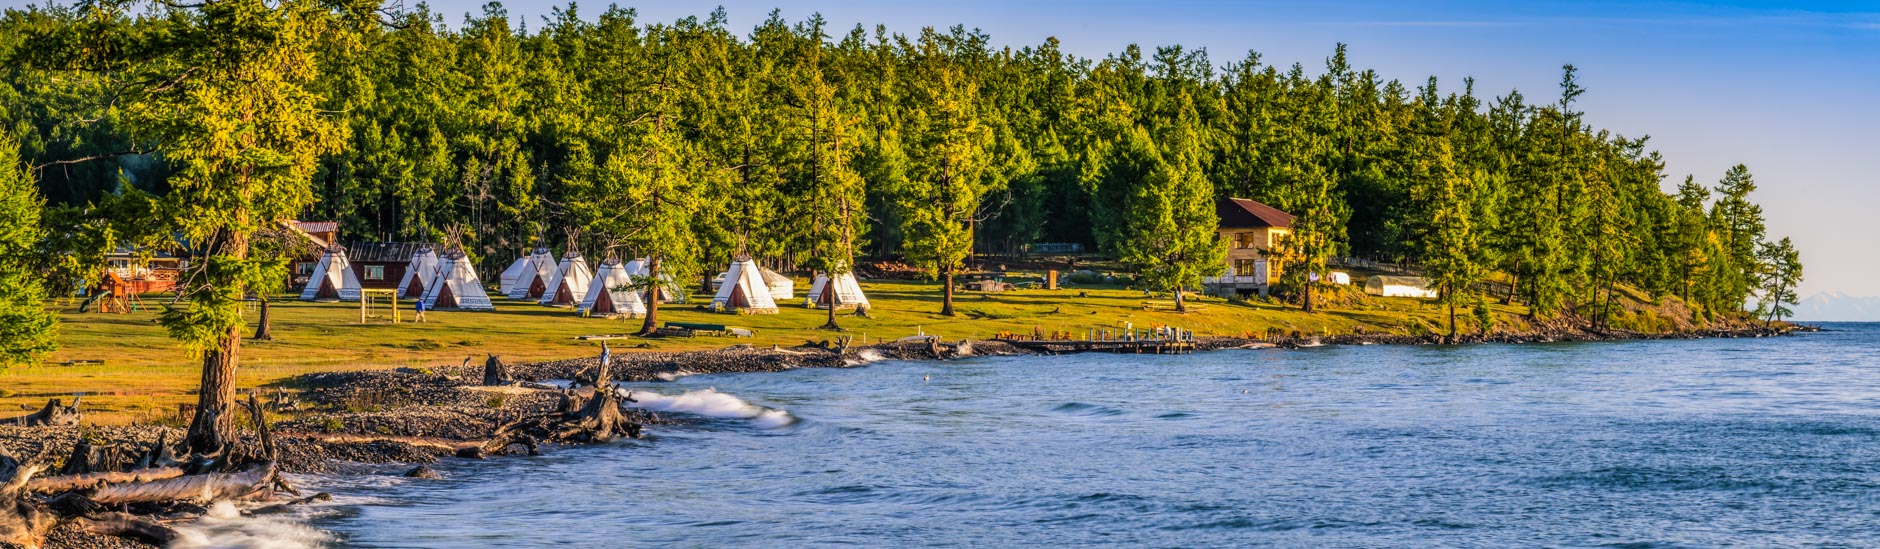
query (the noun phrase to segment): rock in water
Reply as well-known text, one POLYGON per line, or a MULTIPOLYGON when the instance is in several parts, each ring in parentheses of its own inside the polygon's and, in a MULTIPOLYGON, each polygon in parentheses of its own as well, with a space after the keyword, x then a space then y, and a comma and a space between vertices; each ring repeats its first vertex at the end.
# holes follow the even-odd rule
POLYGON ((404 474, 403 476, 408 478, 431 479, 442 479, 443 477, 441 473, 427 466, 417 466, 404 474))

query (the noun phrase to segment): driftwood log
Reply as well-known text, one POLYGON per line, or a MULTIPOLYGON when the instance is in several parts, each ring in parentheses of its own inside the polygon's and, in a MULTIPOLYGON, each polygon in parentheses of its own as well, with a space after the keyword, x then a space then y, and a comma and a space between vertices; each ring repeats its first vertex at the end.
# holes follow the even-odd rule
MULTIPOLYGON (((0 545, 38 547, 53 528, 67 522, 86 532, 127 538, 162 546, 176 538, 175 531, 157 521, 113 510, 108 507, 190 504, 205 504, 218 500, 270 499, 277 489, 292 493, 294 488, 281 478, 275 460, 277 450, 261 407, 252 396, 246 404, 252 416, 256 433, 255 444, 233 443, 210 454, 192 456, 180 461, 172 457, 169 441, 161 439, 140 455, 119 445, 101 445, 82 440, 74 447, 59 475, 34 478, 51 467, 44 455, 22 461, 0 449, 0 545)), ((60 407, 56 401, 43 410, 44 418, 56 419, 60 407)))
POLYGON ((35 474, 47 468, 42 459, 35 458, 22 461, 0 448, 0 542, 28 547, 37 547, 46 534, 57 524, 57 516, 45 505, 26 492, 25 487, 35 474))
POLYGON ((62 405, 60 399, 55 398, 49 400, 46 406, 34 413, 29 415, 0 419, 0 425, 11 425, 32 427, 43 426, 75 426, 79 424, 81 417, 78 407, 80 399, 75 399, 70 407, 62 405))

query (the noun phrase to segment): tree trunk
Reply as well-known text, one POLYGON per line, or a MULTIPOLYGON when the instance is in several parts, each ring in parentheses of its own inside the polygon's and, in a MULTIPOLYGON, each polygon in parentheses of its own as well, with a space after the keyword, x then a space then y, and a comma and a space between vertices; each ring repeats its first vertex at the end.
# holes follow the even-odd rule
POLYGON ((943 285, 943 307, 940 313, 943 316, 955 316, 955 312, 953 306, 953 300, 955 291, 953 269, 951 266, 942 269, 943 285))
POLYGON ((187 452, 198 454, 214 454, 236 440, 237 418, 230 413, 235 397, 235 377, 239 353, 240 326, 233 326, 219 339, 219 349, 205 352, 198 405, 185 442, 187 452))
POLYGON ((34 493, 48 494, 92 488, 103 485, 129 483, 144 483, 183 476, 185 472, 181 467, 159 467, 139 469, 123 472, 97 472, 74 475, 66 475, 43 477, 32 479, 25 485, 25 490, 34 493))
POLYGON ((277 467, 272 462, 238 473, 208 473, 181 476, 141 483, 115 484, 99 487, 90 499, 102 504, 147 503, 178 501, 191 501, 203 503, 219 499, 247 499, 270 494, 277 475, 277 467))
POLYGON ((1783 292, 1778 288, 1773 294, 1772 305, 1770 309, 1769 319, 1765 324, 1766 328, 1773 328, 1773 323, 1779 320, 1779 312, 1781 305, 1781 301, 1783 297, 1783 292))
POLYGON ((648 276, 651 283, 646 293, 646 304, 647 310, 639 336, 652 336, 657 330, 657 319, 660 300, 660 293, 663 286, 660 282, 660 256, 652 255, 648 261, 648 276))
MULTIPOLYGON (((836 295, 833 287, 826 287, 826 291, 830 293, 832 297, 831 301, 826 305, 827 312, 826 323, 820 328, 835 331, 843 331, 837 322, 836 305, 834 297, 836 295)), ((834 275, 830 275, 826 285, 833 285, 835 279, 834 275)), ((810 300, 813 304, 820 296, 811 294, 810 300)))
POLYGON ((1456 308, 1453 302, 1448 305, 1449 328, 1448 343, 1452 344, 1456 344, 1458 334, 1456 314, 1456 308))
POLYGON ((271 333, 271 318, 270 301, 265 294, 257 296, 260 307, 260 312, 257 330, 252 339, 263 341, 270 341, 273 339, 271 333))
POLYGON ((1185 300, 1183 288, 1178 285, 1174 290, 1174 298, 1175 311, 1179 313, 1184 313, 1188 312, 1185 300))
MULTIPOLYGON (((203 455, 216 453, 237 440, 237 419, 229 412, 235 402, 235 380, 243 325, 235 323, 219 336, 216 347, 203 353, 203 365, 197 409, 188 430, 185 447, 188 452, 203 455)), ((247 234, 225 229, 220 233, 224 240, 218 255, 232 260, 242 260, 248 257, 247 234)))
POLYGON ((702 269, 701 275, 700 294, 711 295, 715 292, 712 286, 712 275, 709 269, 702 269))
POLYGON ((1520 280, 1519 271, 1520 262, 1516 262, 1513 269, 1510 272, 1510 278, 1509 289, 1505 295, 1501 300, 1501 304, 1506 305, 1512 305, 1518 286, 1520 280))
POLYGON ((1309 313, 1315 312, 1313 289, 1313 283, 1311 280, 1311 273, 1309 272, 1305 275, 1304 290, 1304 298, 1303 311, 1309 313))

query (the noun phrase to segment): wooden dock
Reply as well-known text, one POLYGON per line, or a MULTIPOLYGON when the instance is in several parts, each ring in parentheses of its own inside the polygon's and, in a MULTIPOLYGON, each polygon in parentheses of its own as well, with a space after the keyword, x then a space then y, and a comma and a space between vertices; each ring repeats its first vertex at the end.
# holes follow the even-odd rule
POLYGON ((1197 348, 1193 339, 1130 339, 1108 340, 1065 340, 1014 338, 1003 338, 998 340, 1024 349, 1047 354, 1061 354, 1093 352, 1136 354, 1185 354, 1194 352, 1197 348))

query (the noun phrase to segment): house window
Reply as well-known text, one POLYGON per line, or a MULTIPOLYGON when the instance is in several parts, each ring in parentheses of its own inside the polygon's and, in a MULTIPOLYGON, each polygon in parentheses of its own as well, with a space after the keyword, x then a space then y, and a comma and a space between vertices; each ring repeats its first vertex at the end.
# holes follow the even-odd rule
POLYGON ((1244 232, 1236 234, 1236 249, 1251 249, 1256 247, 1256 233, 1252 232, 1244 232))
POLYGON ((1252 259, 1238 259, 1234 261, 1233 268, 1235 276, 1253 276, 1257 269, 1256 261, 1252 259))
POLYGON ((310 276, 315 266, 315 263, 309 262, 298 262, 295 266, 295 275, 310 276))
POLYGON ((372 280, 376 281, 380 280, 384 280, 385 267, 381 265, 364 265, 364 278, 367 280, 372 280))

